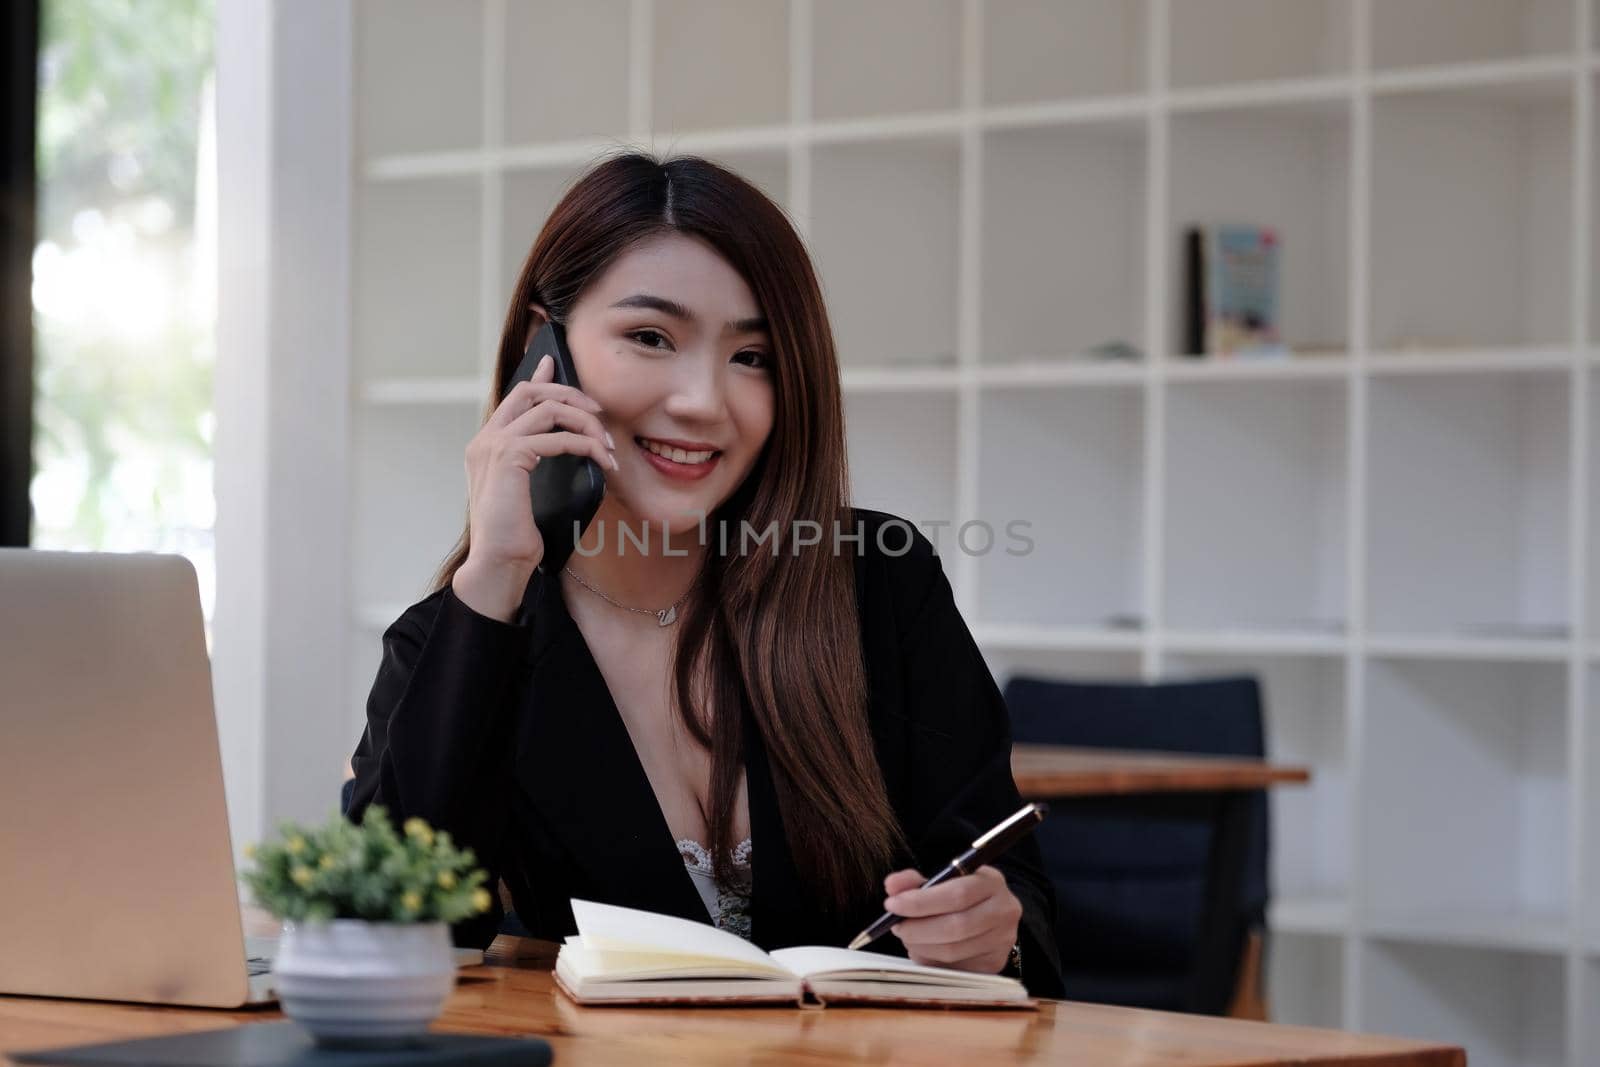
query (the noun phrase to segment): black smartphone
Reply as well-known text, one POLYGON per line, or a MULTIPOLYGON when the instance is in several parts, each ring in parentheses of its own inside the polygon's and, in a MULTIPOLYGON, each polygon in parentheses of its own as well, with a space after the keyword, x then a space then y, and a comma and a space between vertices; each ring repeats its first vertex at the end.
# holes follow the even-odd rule
MULTIPOLYGON (((539 570, 547 574, 557 573, 570 557, 576 543, 598 509, 604 494, 605 481, 600 465, 590 457, 565 453, 541 458, 530 474, 531 510, 545 549, 539 570)), ((562 325, 547 321, 531 340, 506 389, 507 394, 517 383, 530 380, 544 355, 551 355, 555 369, 554 382, 581 389, 562 325)))

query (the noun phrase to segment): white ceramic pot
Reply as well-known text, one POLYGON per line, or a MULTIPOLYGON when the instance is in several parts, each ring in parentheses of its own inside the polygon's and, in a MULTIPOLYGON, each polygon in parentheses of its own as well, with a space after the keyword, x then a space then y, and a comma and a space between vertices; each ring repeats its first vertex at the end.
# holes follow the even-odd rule
POLYGON ((285 1014, 308 1030, 320 1045, 362 1047, 402 1044, 423 1033, 440 1013, 454 983, 456 973, 448 927, 446 923, 391 923, 349 919, 315 923, 283 922, 283 937, 274 963, 275 987, 285 1014))

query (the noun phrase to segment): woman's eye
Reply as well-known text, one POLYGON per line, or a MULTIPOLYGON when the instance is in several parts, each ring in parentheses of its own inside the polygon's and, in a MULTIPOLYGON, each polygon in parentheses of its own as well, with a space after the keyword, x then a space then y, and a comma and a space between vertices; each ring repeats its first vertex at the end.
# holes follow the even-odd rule
POLYGON ((757 350, 747 350, 737 354, 734 358, 739 361, 747 358, 751 361, 747 364, 760 369, 767 369, 772 361, 767 353, 757 350))
MULTIPOLYGON (((658 331, 651 329, 643 329, 630 332, 625 335, 631 338, 639 338, 643 337, 658 338, 664 341, 666 340, 665 336, 658 331)), ((658 346, 650 344, 645 347, 655 348, 658 346)))

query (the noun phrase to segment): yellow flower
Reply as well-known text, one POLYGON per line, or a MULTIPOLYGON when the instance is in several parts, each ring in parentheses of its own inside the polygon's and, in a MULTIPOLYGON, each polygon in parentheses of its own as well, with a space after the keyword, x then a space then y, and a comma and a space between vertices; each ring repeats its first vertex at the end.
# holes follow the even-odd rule
POLYGON ((422 906, 422 899, 419 893, 415 891, 408 891, 402 895, 401 904, 405 910, 414 912, 420 910, 422 906))
POLYGON ((474 892, 472 898, 472 903, 475 909, 479 912, 487 912, 490 908, 492 903, 492 899, 488 890, 479 886, 474 892))
POLYGON ((299 836, 294 836, 289 839, 287 843, 287 851, 292 855, 298 855, 304 851, 306 847, 305 839, 299 836))
POLYGON ((254 843, 250 843, 245 846, 243 851, 246 859, 254 860, 256 855, 256 846, 254 843))
POLYGON ((443 889, 448 890, 453 889, 456 883, 456 879, 453 873, 449 871, 441 871, 437 877, 438 885, 443 889))
POLYGON ((419 817, 412 817, 405 822, 404 831, 407 836, 416 839, 425 847, 432 845, 433 833, 427 823, 419 817))
POLYGON ((313 881, 314 875, 310 868, 302 865, 295 865, 291 873, 291 877, 294 882, 302 888, 307 887, 313 881))
POLYGON ((319 861, 319 866, 324 870, 332 869, 336 864, 336 858, 331 854, 324 854, 319 861))

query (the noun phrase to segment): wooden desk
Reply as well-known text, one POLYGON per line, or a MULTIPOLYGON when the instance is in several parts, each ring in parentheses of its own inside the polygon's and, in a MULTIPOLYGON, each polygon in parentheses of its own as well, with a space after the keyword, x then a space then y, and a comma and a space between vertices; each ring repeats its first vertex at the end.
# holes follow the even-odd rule
MULTIPOLYGON (((1238 1067, 1359 1065, 1363 1067, 1465 1067, 1465 1053, 1457 1048, 1332 1031, 1061 1002, 1043 1002, 1040 1011, 922 1011, 851 1008, 634 1009, 577 1007, 555 988, 550 972, 555 947, 547 943, 501 936, 490 949, 485 966, 465 969, 437 1028, 445 1031, 540 1035, 554 1047, 556 1067, 649 1062, 654 1067, 707 1064, 858 1064, 923 1065, 990 1063, 1082 1064, 1097 1067, 1238 1067)), ((0 996, 0 1060, 6 1051, 197 1030, 282 1018, 276 1008, 226 1012, 0 996)))
POLYGON ((1273 765, 1260 760, 1229 757, 1125 751, 1107 749, 1018 743, 1013 746, 1012 769, 1019 790, 1025 799, 1044 800, 1055 798, 1178 792, 1216 792, 1260 789, 1276 785, 1309 782, 1311 772, 1303 766, 1273 765))

